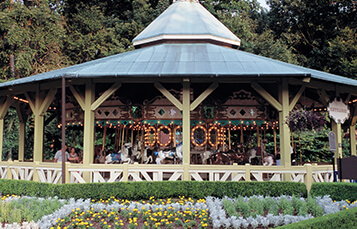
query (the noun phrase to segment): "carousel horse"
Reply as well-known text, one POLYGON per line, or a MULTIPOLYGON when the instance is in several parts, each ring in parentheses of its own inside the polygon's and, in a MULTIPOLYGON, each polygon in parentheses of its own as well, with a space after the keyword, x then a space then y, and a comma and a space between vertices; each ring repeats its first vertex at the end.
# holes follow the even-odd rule
POLYGON ((179 146, 170 150, 163 151, 165 150, 154 151, 154 156, 156 156, 155 160, 156 164, 161 164, 165 161, 168 160, 173 161, 173 164, 175 164, 182 161, 183 159, 182 145, 180 146, 179 144, 179 146))
POLYGON ((153 154, 152 150, 149 149, 149 146, 146 146, 144 150, 143 157, 143 163, 148 164, 152 164, 154 160, 153 159, 153 154))
POLYGON ((106 164, 116 164, 120 163, 121 159, 121 155, 119 153, 115 153, 115 152, 111 150, 106 157, 105 165, 106 164))
MULTIPOLYGON (((261 155, 261 150, 257 148, 252 148, 248 150, 246 154, 247 158, 249 164, 253 165, 257 165, 262 164, 261 161, 262 160, 261 155)), ((264 156, 266 153, 267 152, 263 152, 264 156)))
POLYGON ((107 164, 114 163, 126 163, 130 164, 132 161, 130 157, 129 149, 131 148, 132 144, 130 143, 125 143, 122 150, 121 149, 118 153, 114 153, 108 154, 108 156, 104 159, 106 159, 105 163, 107 164))
POLYGON ((264 161, 263 165, 266 166, 272 166, 274 163, 274 157, 272 155, 268 154, 269 155, 265 155, 263 161, 264 161))
POLYGON ((131 150, 131 152, 132 158, 130 158, 134 161, 140 161, 142 155, 141 154, 141 142, 139 141, 135 143, 134 144, 129 150, 131 150))
POLYGON ((233 151, 235 150, 230 150, 226 151, 218 151, 212 155, 213 163, 214 165, 219 164, 230 165, 233 163, 235 163, 242 164, 244 160, 244 155, 238 154, 240 153, 233 151))
MULTIPOLYGON (((178 158, 180 161, 181 163, 183 160, 183 144, 181 143, 177 145, 176 148, 176 158, 178 158)), ((175 161, 176 164, 176 159, 175 161)))
POLYGON ((156 156, 156 164, 161 164, 165 161, 163 160, 169 159, 174 160, 175 156, 175 152, 171 150, 166 151, 160 150, 155 152, 156 156))
POLYGON ((214 152, 207 150, 206 151, 202 153, 201 158, 202 156, 202 164, 207 165, 207 160, 210 159, 210 158, 214 152))

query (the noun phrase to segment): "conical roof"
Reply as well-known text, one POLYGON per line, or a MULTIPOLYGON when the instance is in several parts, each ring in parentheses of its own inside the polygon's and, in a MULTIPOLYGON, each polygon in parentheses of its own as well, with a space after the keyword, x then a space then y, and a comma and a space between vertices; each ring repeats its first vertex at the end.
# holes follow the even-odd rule
POLYGON ((235 35, 206 9, 196 0, 178 0, 172 4, 157 18, 136 37, 132 40, 135 47, 141 47, 168 42, 175 43, 187 42, 192 43, 210 43, 222 45, 235 48, 240 46, 240 39, 235 35))
POLYGON ((7 82, 1 83, 0 88, 27 83, 58 79, 62 77, 69 78, 142 78, 182 78, 186 77, 197 78, 218 78, 233 77, 236 79, 246 79, 252 77, 258 77, 262 79, 274 77, 295 77, 299 78, 306 77, 353 86, 357 86, 357 80, 343 77, 294 65, 260 56, 246 52, 229 48, 205 43, 207 44, 163 44, 151 46, 115 55, 60 69, 7 82))

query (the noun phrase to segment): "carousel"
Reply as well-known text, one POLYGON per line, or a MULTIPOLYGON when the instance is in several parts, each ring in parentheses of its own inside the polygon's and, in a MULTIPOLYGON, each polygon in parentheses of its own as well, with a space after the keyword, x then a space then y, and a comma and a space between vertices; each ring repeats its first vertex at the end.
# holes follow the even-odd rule
MULTIPOLYGON (((1 161, 1 178, 35 180, 58 183, 61 177, 66 177, 65 182, 101 182, 153 180, 266 180, 265 174, 270 174, 269 180, 290 180, 304 182, 332 181, 332 166, 307 165, 291 167, 291 156, 290 130, 285 120, 291 110, 302 107, 324 112, 332 100, 336 99, 347 105, 351 112, 348 122, 351 137, 355 136, 357 89, 357 81, 339 76, 298 66, 240 51, 240 39, 213 16, 196 0, 177 0, 133 40, 134 50, 81 64, 0 84, 1 109, 0 114, 0 152, 2 153, 4 118, 10 106, 16 108, 20 123, 19 136, 19 156, 11 161, 1 161), (43 145, 45 122, 45 114, 54 110, 62 112, 59 131, 71 128, 80 128, 83 134, 83 164, 66 164, 61 171, 60 163, 43 162, 43 145), (33 160, 24 162, 25 136, 25 122, 31 114, 34 118, 34 135, 33 160), (281 166, 262 167, 264 156, 276 156, 279 148, 281 166), (103 143, 95 145, 95 132, 102 131, 103 143), (270 143, 266 141, 266 133, 274 136, 270 143), (266 148, 267 143, 271 147, 268 155, 266 148), (106 143, 107 136, 111 136, 112 140, 106 143), (109 173, 108 179, 102 173, 109 173)), ((337 149, 335 153, 336 158, 342 154, 342 125, 338 122, 332 122, 332 128, 336 134, 337 149)), ((351 138, 351 154, 356 155, 356 138, 351 138)))

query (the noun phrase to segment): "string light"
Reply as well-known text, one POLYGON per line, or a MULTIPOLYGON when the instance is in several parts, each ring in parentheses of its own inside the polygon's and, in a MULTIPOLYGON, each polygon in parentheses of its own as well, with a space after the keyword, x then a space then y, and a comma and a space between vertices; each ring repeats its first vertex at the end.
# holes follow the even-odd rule
POLYGON ((148 145, 152 147, 156 145, 155 144, 157 139, 157 133, 155 127, 151 126, 150 125, 147 129, 145 126, 145 135, 144 139, 145 141, 145 145, 148 145))
POLYGON ((198 147, 202 147, 206 145, 207 143, 207 130, 204 126, 198 125, 193 128, 192 127, 191 134, 191 140, 192 144, 198 147), (200 144, 196 142, 194 138, 194 134, 197 129, 202 129, 204 132, 204 141, 200 143, 200 144))
POLYGON ((29 103, 28 100, 27 100, 14 96, 13 99, 20 101, 20 102, 29 103))
POLYGON ((171 129, 166 126, 162 125, 157 129, 157 140, 158 144, 162 147, 168 146, 171 143, 172 135, 171 129), (168 130, 169 134, 169 141, 167 143, 163 143, 161 142, 159 137, 160 133, 163 129, 164 129, 168 130))

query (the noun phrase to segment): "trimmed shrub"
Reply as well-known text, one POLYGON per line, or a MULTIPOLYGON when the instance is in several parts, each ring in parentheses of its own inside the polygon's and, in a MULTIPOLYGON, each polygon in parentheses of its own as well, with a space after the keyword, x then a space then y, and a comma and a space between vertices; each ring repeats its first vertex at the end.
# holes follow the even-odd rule
POLYGON ((357 183, 341 183, 335 182, 337 183, 313 183, 311 189, 310 194, 313 196, 319 196, 330 195, 331 199, 339 201, 340 200, 345 200, 347 199, 352 202, 357 200, 357 183))
POLYGON ((345 229, 357 228, 357 208, 352 208, 354 209, 345 210, 337 213, 331 214, 316 218, 287 225, 279 227, 277 228, 282 229, 303 229, 333 229, 337 228, 342 229, 347 228, 345 229))
POLYGON ((306 197, 307 193, 305 184, 294 182, 233 182, 185 181, 141 182, 125 182, 103 183, 67 184, 52 184, 29 181, 13 180, 8 180, 0 179, 0 192, 4 195, 10 194, 44 197, 57 196, 60 198, 69 199, 67 198, 83 199, 90 198, 98 200, 103 199, 107 199, 113 196, 119 199, 137 200, 142 199, 149 199, 152 195, 156 198, 173 198, 183 196, 199 199, 211 196, 222 198, 226 196, 230 197, 258 195, 269 196, 277 196, 286 195, 306 197))

